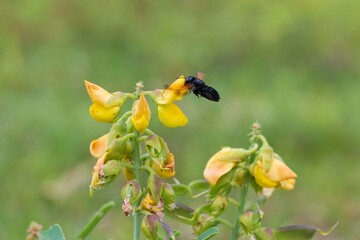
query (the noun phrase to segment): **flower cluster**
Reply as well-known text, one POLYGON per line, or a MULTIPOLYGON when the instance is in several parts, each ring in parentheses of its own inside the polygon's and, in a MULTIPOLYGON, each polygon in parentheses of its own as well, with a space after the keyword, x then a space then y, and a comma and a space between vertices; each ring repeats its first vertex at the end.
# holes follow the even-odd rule
POLYGON ((133 214, 143 215, 142 230, 146 237, 150 239, 156 239, 158 231, 166 232, 170 239, 173 235, 171 228, 163 222, 164 209, 174 210, 175 206, 175 193, 169 184, 162 181, 175 175, 175 156, 169 149, 165 141, 148 128, 151 120, 151 111, 146 96, 150 97, 156 105, 158 117, 161 123, 167 127, 180 127, 187 124, 188 119, 174 101, 179 100, 189 91, 185 84, 185 76, 180 76, 166 89, 157 89, 153 91, 142 91, 143 84, 138 82, 136 92, 132 93, 115 92, 111 93, 92 83, 85 81, 86 88, 92 102, 89 112, 95 121, 112 123, 111 131, 90 143, 90 152, 97 160, 93 170, 90 188, 90 195, 92 196, 93 190, 105 187, 115 180, 122 172, 126 181, 121 193, 124 200, 122 207, 125 215, 129 216, 133 214), (133 101, 131 110, 120 114, 124 104, 129 100, 133 101), (139 176, 145 172, 148 176, 146 186, 141 186, 139 182, 139 176))
POLYGON ((272 147, 268 143, 265 137, 258 133, 254 138, 255 140, 250 150, 239 148, 235 148, 225 147, 211 157, 206 166, 204 172, 204 177, 211 185, 215 186, 220 178, 231 172, 233 173, 233 177, 232 182, 240 186, 246 173, 249 172, 252 178, 259 188, 279 188, 287 190, 292 190, 295 185, 295 178, 298 176, 286 165, 278 154, 274 152, 272 147), (248 160, 251 155, 250 161, 248 160))

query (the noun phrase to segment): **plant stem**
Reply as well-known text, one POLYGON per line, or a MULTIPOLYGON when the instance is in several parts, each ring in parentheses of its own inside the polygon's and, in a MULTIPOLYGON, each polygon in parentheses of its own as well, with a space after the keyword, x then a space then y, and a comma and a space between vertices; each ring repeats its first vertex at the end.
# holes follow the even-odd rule
POLYGON ((246 200, 246 198, 248 190, 250 177, 248 173, 245 176, 244 183, 240 191, 239 199, 239 203, 234 221, 233 228, 230 240, 236 240, 238 239, 240 226, 239 219, 242 214, 243 213, 246 200))
MULTIPOLYGON (((140 148, 139 143, 137 140, 139 136, 140 135, 136 132, 135 142, 134 147, 133 157, 134 163, 134 176, 136 181, 140 182, 140 160, 141 162, 140 155, 140 148)), ((140 226, 141 224, 140 219, 141 215, 140 211, 136 210, 134 212, 134 233, 133 231, 134 236, 133 240, 139 240, 140 238, 140 226)), ((140 200, 138 200, 138 202, 136 204, 135 209, 138 209, 140 202, 140 200)))
POLYGON ((81 232, 78 237, 78 240, 85 239, 85 238, 92 230, 98 223, 107 213, 115 204, 113 201, 110 201, 102 206, 93 216, 88 223, 81 232))

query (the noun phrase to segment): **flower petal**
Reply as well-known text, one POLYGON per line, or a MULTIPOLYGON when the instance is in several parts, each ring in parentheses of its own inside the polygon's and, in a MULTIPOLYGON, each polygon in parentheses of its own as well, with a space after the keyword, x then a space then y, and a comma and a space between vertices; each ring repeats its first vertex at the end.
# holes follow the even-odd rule
POLYGON ((168 103, 170 104, 162 105, 158 105, 158 115, 160 120, 163 125, 170 128, 179 127, 186 125, 188 121, 188 119, 177 105, 173 103, 168 103))
POLYGON ((270 179, 275 182, 280 182, 288 179, 292 179, 297 177, 297 175, 283 162, 276 158, 274 158, 270 169, 268 173, 266 174, 268 177, 270 179))
POLYGON ((97 139, 92 141, 90 144, 90 152, 95 158, 99 158, 105 151, 108 145, 109 133, 108 133, 97 139))
POLYGON ((89 109, 89 112, 93 119, 100 122, 109 122, 111 123, 116 121, 120 108, 119 106, 115 106, 107 108, 97 102, 96 102, 92 104, 89 109))
POLYGON ((232 149, 228 147, 225 147, 218 152, 209 159, 211 160, 208 161, 204 171, 204 177, 210 184, 215 185, 219 179, 221 177, 230 171, 238 162, 236 161, 226 160, 226 155, 228 154, 232 155, 232 149))
POLYGON ((184 76, 181 76, 175 80, 162 94, 162 97, 158 100, 158 104, 167 104, 171 103, 175 100, 180 100, 185 94, 189 92, 188 88, 185 84, 185 80, 186 80, 184 76))
POLYGON ((91 100, 93 103, 98 102, 104 104, 102 105, 106 105, 108 99, 112 96, 109 92, 97 85, 92 83, 85 80, 85 82, 86 88, 91 100))

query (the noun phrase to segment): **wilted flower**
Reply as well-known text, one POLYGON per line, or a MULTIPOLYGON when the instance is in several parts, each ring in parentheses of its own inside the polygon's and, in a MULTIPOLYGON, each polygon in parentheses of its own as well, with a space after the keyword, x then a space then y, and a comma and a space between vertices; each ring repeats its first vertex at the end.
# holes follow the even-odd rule
POLYGON ((116 120, 121 107, 129 95, 121 92, 109 93, 104 89, 97 85, 92 83, 85 80, 85 83, 87 91, 93 104, 90 107, 89 111, 94 120, 102 122, 113 122, 116 120))
POLYGON ((248 156, 250 152, 246 149, 225 147, 221 149, 221 150, 211 157, 206 166, 203 174, 205 178, 210 184, 215 185, 219 179, 221 177, 227 173, 236 165, 244 160, 248 156))
POLYGON ((142 201, 140 205, 140 209, 144 210, 148 212, 156 215, 160 218, 163 218, 164 214, 163 209, 163 204, 162 200, 158 201, 157 205, 154 200, 149 193, 148 193, 144 199, 142 201))
POLYGON ((281 159, 278 155, 274 153, 273 156, 272 163, 269 170, 266 172, 264 169, 262 161, 255 161, 250 168, 250 173, 254 176, 256 183, 262 187, 267 188, 271 188, 278 187, 287 190, 292 190, 295 185, 295 179, 297 176, 281 159))
POLYGON ((144 94, 141 94, 139 99, 135 101, 134 105, 133 106, 133 114, 131 120, 134 126, 137 131, 142 132, 146 130, 146 129, 149 125, 151 113, 149 106, 145 97, 144 94))
POLYGON ((156 174, 163 178, 169 178, 174 176, 175 174, 175 162, 173 153, 168 153, 166 161, 164 161, 160 162, 154 159, 152 162, 152 167, 156 174))
POLYGON ((126 217, 128 217, 131 213, 133 209, 131 205, 131 204, 130 200, 126 197, 123 201, 122 205, 122 209, 126 217))

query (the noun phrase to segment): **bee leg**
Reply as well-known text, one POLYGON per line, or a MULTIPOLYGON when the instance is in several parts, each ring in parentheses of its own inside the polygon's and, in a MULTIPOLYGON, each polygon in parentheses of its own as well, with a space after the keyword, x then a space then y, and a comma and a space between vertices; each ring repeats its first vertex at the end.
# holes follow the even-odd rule
POLYGON ((199 97, 200 91, 198 89, 194 89, 196 90, 193 90, 193 92, 199 99, 200 95, 199 97))

